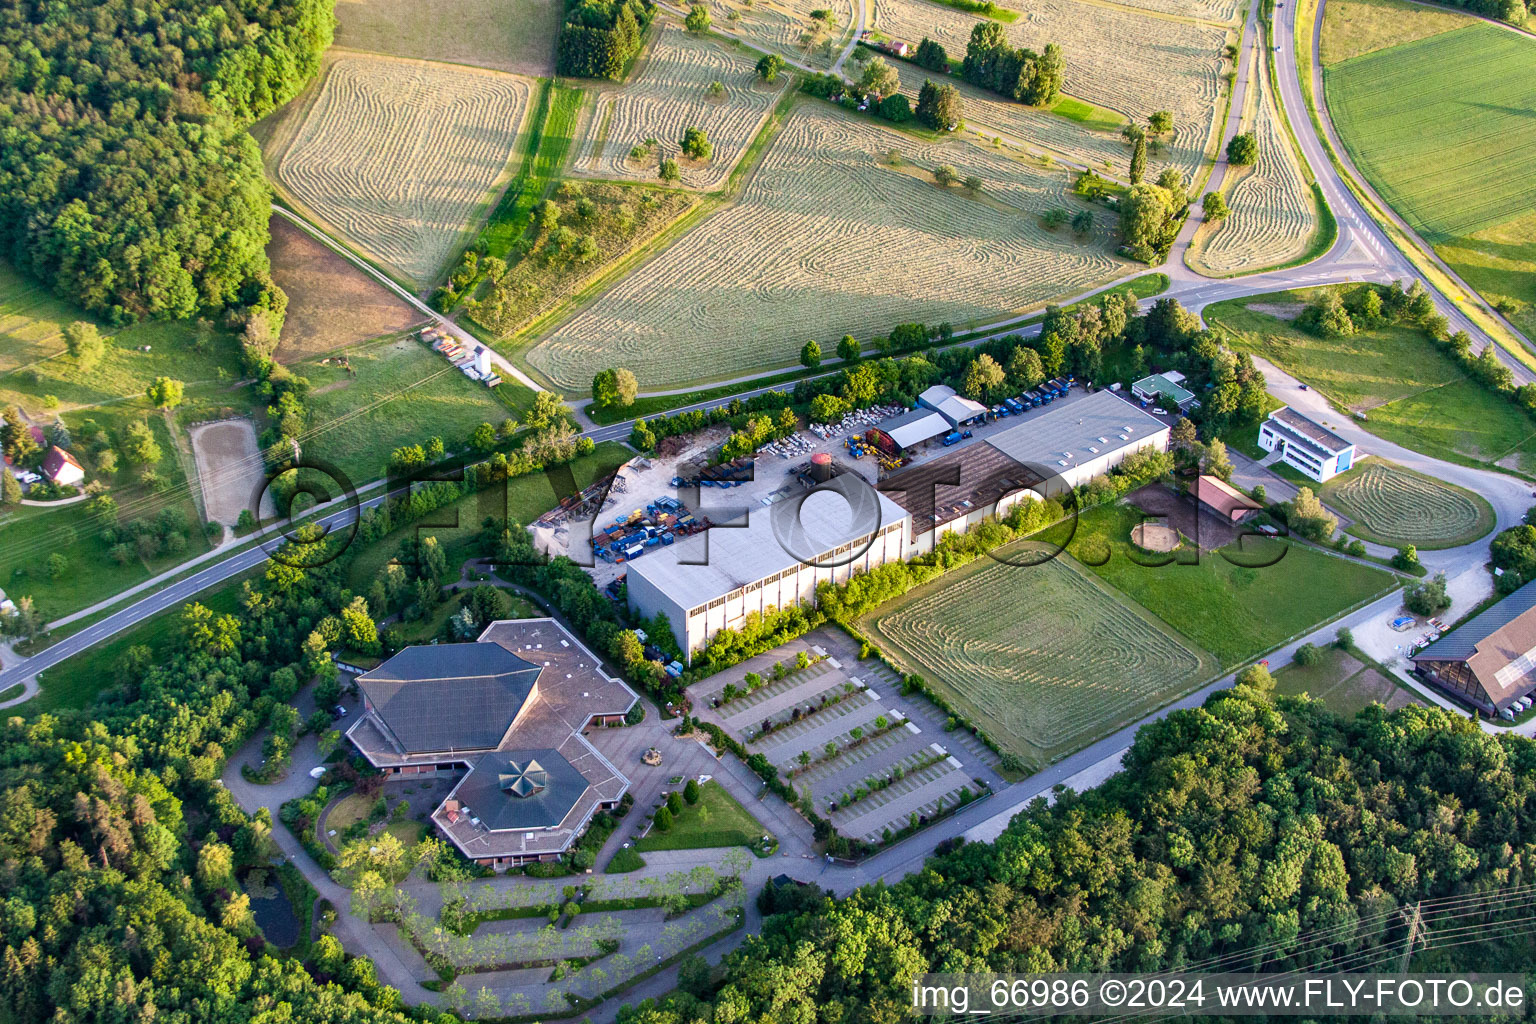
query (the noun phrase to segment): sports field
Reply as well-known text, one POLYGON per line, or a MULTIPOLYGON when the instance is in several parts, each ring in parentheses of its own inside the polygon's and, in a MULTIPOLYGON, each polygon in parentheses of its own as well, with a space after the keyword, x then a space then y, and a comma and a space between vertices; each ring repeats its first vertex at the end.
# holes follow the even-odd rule
POLYGON ((319 86, 291 105, 272 127, 265 148, 269 170, 282 191, 308 214, 341 233, 361 250, 417 284, 433 282, 486 211, 492 190, 503 179, 531 93, 528 79, 458 66, 347 53, 332 60, 319 86))
POLYGON ((794 362, 811 328, 824 340, 847 334, 870 339, 903 322, 985 322, 1120 275, 1127 265, 1112 255, 1108 217, 1088 237, 1043 229, 1039 215, 1053 206, 1077 207, 1067 193, 1068 177, 966 143, 922 143, 825 104, 803 102, 792 112, 737 204, 705 221, 558 329, 529 354, 530 363, 562 387, 585 390, 595 372, 613 364, 631 367, 645 387, 675 386, 794 362), (930 172, 941 163, 982 178, 984 188, 973 197, 961 187, 938 188, 930 172))
POLYGON ((335 46, 399 56, 479 66, 533 76, 548 76, 554 71, 555 43, 563 9, 560 0, 434 0, 429 4, 416 0, 336 0, 335 46))
POLYGON ((1536 218, 1532 218, 1530 182, 1536 167, 1536 39, 1480 23, 1366 54, 1325 69, 1326 96, 1335 125, 1354 163, 1382 196, 1456 270, 1491 303, 1529 333, 1536 325, 1536 218))
POLYGON ((276 355, 280 362, 289 363, 339 349, 420 323, 425 318, 414 308, 357 268, 353 263, 315 239, 281 215, 272 216, 269 226, 271 240, 267 248, 273 279, 289 298, 281 339, 276 355))
POLYGON ((531 392, 509 380, 494 391, 468 379, 452 364, 413 337, 356 347, 345 353, 354 374, 336 366, 307 361, 293 368, 315 386, 307 402, 313 427, 303 442, 305 453, 337 463, 357 485, 382 476, 391 451, 398 446, 425 442, 431 436, 441 437, 449 449, 462 447, 471 431, 483 421, 499 426, 508 417, 517 418, 530 403, 531 392))
POLYGON ((875 610, 864 621, 873 639, 906 669, 933 682, 995 741, 1036 765, 1044 765, 1176 698, 1216 672, 1217 662, 1103 584, 1068 557, 1025 568, 983 558, 875 610))
POLYGON ((1236 666, 1368 600, 1383 595, 1398 586, 1392 574, 1333 556, 1306 545, 1265 542, 1265 548, 1248 541, 1244 547, 1268 557, 1280 556, 1274 564, 1263 567, 1238 566, 1217 554, 1203 553, 1198 563, 1147 568, 1128 557, 1129 533, 1138 520, 1134 511, 1122 506, 1093 508, 1079 517, 1068 551, 1104 579, 1184 636, 1217 656, 1225 667, 1236 666))
POLYGON ((1254 132, 1258 145, 1258 160, 1247 168, 1229 167, 1223 187, 1230 211, 1228 216, 1198 234, 1190 258, 1206 273, 1217 276, 1258 270, 1293 260, 1307 251, 1318 225, 1315 200, 1286 138, 1266 75, 1259 69, 1250 81, 1250 109, 1245 113, 1244 130, 1254 132))
POLYGON ((1496 524, 1493 509, 1485 499, 1467 490, 1387 462, 1372 458, 1329 480, 1322 489, 1323 500, 1353 521, 1347 532, 1363 539, 1393 546, 1413 545, 1425 549, 1461 546, 1488 534, 1496 524))
POLYGON ((774 85, 761 84, 754 70, 754 61, 711 40, 694 36, 675 24, 665 23, 659 28, 632 82, 601 93, 587 122, 574 167, 581 174, 655 181, 662 158, 678 158, 684 186, 708 190, 722 184, 771 110, 776 98, 791 81, 786 74, 774 85), (694 161, 681 155, 679 141, 688 126, 704 129, 714 149, 708 161, 694 161), (640 157, 631 154, 651 138, 659 144, 640 157), (716 81, 725 91, 718 99, 708 92, 716 81))
MULTIPOLYGON (((1173 135, 1161 140, 1161 151, 1149 154, 1149 177, 1155 179, 1161 165, 1178 167, 1190 181, 1208 147, 1224 88, 1221 75, 1228 63, 1221 54, 1229 36, 1225 29, 1141 13, 1116 5, 1079 3, 1075 0, 1036 0, 1016 22, 1004 26, 1011 44, 1039 51, 1053 41, 1061 46, 1066 65, 1064 91, 1142 121, 1155 110, 1169 110, 1175 119, 1173 135)), ((873 28, 915 46, 925 35, 941 43, 952 58, 963 58, 973 26, 986 19, 924 0, 876 0, 873 28)), ((966 93, 966 120, 979 128, 990 126, 1032 137, 1029 128, 1046 123, 1023 115, 1024 105, 1002 100, 972 104, 970 89, 966 93)), ((1116 136, 1085 143, 1093 148, 1115 146, 1119 155, 1111 157, 1118 173, 1124 175, 1130 147, 1116 136)), ((907 62, 902 62, 903 91, 914 93, 927 72, 907 62)), ((1091 134, 1065 120, 1062 126, 1080 138, 1091 134)), ((1036 118, 1050 116, 1036 110, 1036 118)))
POLYGON ((1227 330, 1232 346, 1263 358, 1319 390, 1339 409, 1367 413, 1366 429, 1386 439, 1431 456, 1466 463, 1493 463, 1525 472, 1536 472, 1536 423, 1512 403, 1471 380, 1462 369, 1415 328, 1378 327, 1346 338, 1321 338, 1297 329, 1291 321, 1316 292, 1300 290, 1216 303, 1202 313, 1208 323, 1227 330))

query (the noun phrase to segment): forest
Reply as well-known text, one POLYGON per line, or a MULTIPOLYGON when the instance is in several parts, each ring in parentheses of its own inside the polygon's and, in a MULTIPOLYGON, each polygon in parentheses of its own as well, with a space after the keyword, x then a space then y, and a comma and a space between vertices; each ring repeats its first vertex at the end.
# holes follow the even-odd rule
POLYGON ((1373 970, 1396 963, 1404 948, 1410 911, 1419 906, 1430 937, 1411 963, 1413 971, 1522 970, 1531 953, 1529 869, 1535 869, 1536 742, 1516 736, 1495 737, 1444 710, 1412 706, 1390 714, 1377 705, 1348 720, 1303 697, 1275 697, 1268 671, 1255 667, 1197 709, 1180 711, 1141 729, 1119 773, 1098 789, 1031 804, 994 844, 950 844, 919 873, 890 886, 875 884, 836 901, 812 887, 765 894, 763 931, 728 956, 722 971, 694 977, 678 994, 621 1011, 620 1024, 888 1024, 909 1019, 911 979, 924 972, 1373 970))
POLYGON ((987 20, 973 26, 961 72, 966 82, 1032 106, 1046 106, 1058 99, 1063 87, 1064 61, 1059 45, 1047 43, 1043 53, 1009 46, 1002 25, 987 20))
POLYGON ((0 5, 0 257, 49 284, 56 293, 119 325, 143 318, 176 318, 250 307, 281 315, 286 300, 270 279, 266 254, 270 197, 257 146, 245 129, 293 97, 314 77, 334 31, 333 0, 230 0, 212 5, 192 0, 84 0, 67 6, 67 17, 48 5, 0 5))
POLYGON ((561 29, 557 58, 557 70, 561 75, 618 80, 623 78, 629 61, 639 50, 645 31, 655 13, 655 6, 646 0, 573 0, 567 3, 566 17, 561 29))

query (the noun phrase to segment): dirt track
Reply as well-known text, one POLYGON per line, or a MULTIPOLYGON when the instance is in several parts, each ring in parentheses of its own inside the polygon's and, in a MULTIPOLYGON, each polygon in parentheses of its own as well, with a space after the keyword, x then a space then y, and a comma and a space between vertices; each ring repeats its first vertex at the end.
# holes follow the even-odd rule
MULTIPOLYGON (((248 419, 231 419, 197 425, 189 430, 208 517, 212 521, 233 527, 242 510, 250 506, 263 480, 263 467, 254 427, 248 419)), ((261 519, 275 515, 271 495, 264 493, 259 513, 261 519)))

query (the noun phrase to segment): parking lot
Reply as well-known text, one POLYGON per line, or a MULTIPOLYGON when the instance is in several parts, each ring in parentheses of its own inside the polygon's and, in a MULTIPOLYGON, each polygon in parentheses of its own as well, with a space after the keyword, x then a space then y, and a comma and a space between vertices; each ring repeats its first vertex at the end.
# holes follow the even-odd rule
POLYGON ((958 805, 964 791, 974 798, 1001 784, 994 755, 965 730, 945 731, 946 716, 922 696, 901 696, 901 679, 877 659, 859 660, 857 646, 842 630, 824 628, 709 678, 692 688, 695 712, 745 744, 749 754, 764 754, 796 791, 811 796, 815 809, 847 837, 878 843, 905 826, 958 805), (749 674, 764 680, 748 693, 749 674), (795 667, 802 652, 808 665, 795 667))

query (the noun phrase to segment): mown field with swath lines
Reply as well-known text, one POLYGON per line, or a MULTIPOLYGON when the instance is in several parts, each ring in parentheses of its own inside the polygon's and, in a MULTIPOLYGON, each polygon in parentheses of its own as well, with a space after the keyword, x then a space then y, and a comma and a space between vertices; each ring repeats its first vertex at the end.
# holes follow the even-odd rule
POLYGON ((981 559, 874 611, 864 621, 873 638, 909 672, 916 672, 935 684, 1002 747, 1040 766, 1171 700, 1216 671, 1216 660, 1181 639, 1064 557, 1026 568, 981 559))
POLYGON ((1412 545, 1428 548, 1454 546, 1469 543, 1492 530, 1495 523, 1494 511, 1484 499, 1470 492, 1392 464, 1373 459, 1353 470, 1332 479, 1324 486, 1322 496, 1327 503, 1354 521, 1348 531, 1362 538, 1394 546, 1412 545))
POLYGON ((739 36, 755 47, 780 53, 810 67, 824 70, 830 68, 846 39, 854 18, 854 0, 706 0, 716 30, 739 36), (832 23, 827 27, 814 23, 810 12, 818 9, 832 11, 832 23))
POLYGON ((1226 195, 1231 213, 1211 231, 1196 259, 1206 272, 1219 275, 1254 270, 1287 262, 1305 252, 1317 227, 1317 214, 1311 189, 1304 180, 1283 130, 1265 77, 1260 73, 1251 81, 1262 90, 1255 112, 1253 131, 1258 141, 1258 160, 1226 195))
POLYGON ((529 362, 563 388, 585 389, 596 371, 615 364, 631 368, 645 387, 674 386, 794 362, 806 338, 873 337, 902 322, 951 323, 998 319, 1010 312, 1079 291, 1127 272, 1128 265, 1112 255, 1112 226, 1104 215, 1088 238, 1041 228, 1038 215, 1055 206, 1077 209, 1065 171, 1046 171, 971 144, 924 144, 827 105, 806 100, 795 108, 737 204, 704 222, 563 325, 529 354, 529 362), (962 177, 974 173, 985 182, 979 197, 935 186, 929 171, 939 164, 952 164, 962 177), (891 151, 901 154, 901 167, 886 162, 891 151))
POLYGON ((268 139, 268 163, 280 187, 304 208, 372 256, 420 284, 432 281, 455 254, 462 238, 506 168, 531 95, 530 81, 506 74, 435 63, 362 55, 344 55, 333 61, 312 101, 298 101, 268 139))
MULTIPOLYGON (((1150 155, 1148 177, 1155 179, 1161 166, 1178 167, 1189 181, 1199 166, 1210 139, 1224 87, 1220 77, 1227 63, 1221 54, 1229 33, 1219 28, 1170 20, 1115 7, 1078 3, 1073 0, 1035 0, 1017 21, 1003 26, 1010 43, 1039 51, 1053 41, 1061 46, 1066 67, 1064 91, 1142 121, 1155 110, 1166 109, 1174 115, 1174 131, 1158 153, 1150 155)), ((1051 120, 1061 122, 1054 130, 1059 139, 1078 139, 1092 165, 1108 157, 1123 176, 1130 151, 1117 136, 1089 132, 1069 121, 1007 101, 981 99, 981 90, 966 90, 966 119, 976 127, 990 126, 1032 137, 1051 120)), ((874 28, 915 46, 925 35, 941 43, 952 58, 963 58, 973 26, 986 19, 922 0, 876 0, 874 28)), ((904 91, 915 95, 924 75, 938 77, 911 64, 902 69, 904 91)), ((1042 136, 1040 142, 1060 148, 1069 144, 1042 136)))
POLYGON ((637 77, 622 88, 606 91, 598 98, 580 142, 575 170, 603 177, 655 180, 661 157, 678 157, 684 186, 709 190, 722 184, 769 112, 777 96, 790 83, 787 75, 775 86, 759 85, 753 61, 727 50, 711 40, 698 38, 671 23, 661 26, 637 77), (681 156, 679 142, 686 127, 702 127, 714 147, 710 161, 696 162, 681 156), (631 150, 649 138, 658 139, 660 151, 637 160, 630 157, 631 150), (707 91, 717 81, 726 89, 723 98, 713 99, 707 91))

